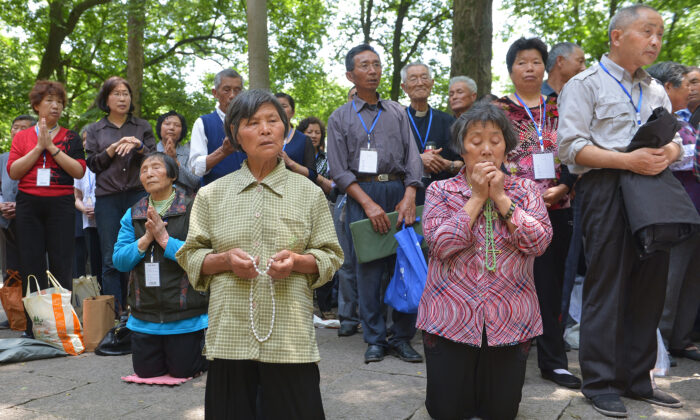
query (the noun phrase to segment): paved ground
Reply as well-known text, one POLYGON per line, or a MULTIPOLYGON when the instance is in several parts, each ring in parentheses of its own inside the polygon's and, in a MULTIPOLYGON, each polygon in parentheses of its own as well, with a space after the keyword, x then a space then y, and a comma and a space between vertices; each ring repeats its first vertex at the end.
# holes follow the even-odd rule
MULTIPOLYGON (((75 357, 68 357, 0 366, 0 419, 68 418, 73 419, 203 419, 203 402, 206 377, 200 377, 178 387, 171 388, 123 383, 119 378, 132 373, 130 356, 116 357, 102 357, 90 353, 75 357)), ((362 358, 365 348, 360 335, 340 339, 334 330, 316 330, 322 359, 320 364, 321 387, 327 419, 375 420, 395 419, 430 420, 423 404, 425 381, 425 364, 409 364, 390 357, 380 363, 364 364, 362 358)), ((518 419, 595 419, 604 418, 596 413, 579 393, 561 388, 541 379, 536 366, 536 348, 532 347, 518 419)), ((684 401, 685 407, 678 410, 660 408, 632 400, 624 400, 633 419, 700 419, 700 363, 680 359, 671 377, 657 379, 658 386, 684 401)), ((578 374, 577 351, 572 351, 569 355, 571 370, 578 374)), ((19 333, 5 330, 0 332, 0 338, 18 338, 19 333)), ((414 345, 422 352, 420 340, 416 339, 414 345)))

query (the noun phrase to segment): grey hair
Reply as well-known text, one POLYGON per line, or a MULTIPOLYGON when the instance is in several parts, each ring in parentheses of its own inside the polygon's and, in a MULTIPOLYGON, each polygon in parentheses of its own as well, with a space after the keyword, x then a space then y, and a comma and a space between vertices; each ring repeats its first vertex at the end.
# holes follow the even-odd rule
POLYGON ((147 160, 152 159, 157 159, 161 161, 164 165, 166 169, 166 176, 174 180, 177 180, 179 173, 179 167, 175 160, 170 156, 162 152, 157 151, 146 154, 143 158, 141 165, 143 165, 147 160))
POLYGON ((276 109, 284 125, 284 136, 287 136, 289 129, 289 122, 286 113, 276 97, 266 90, 254 89, 249 91, 245 91, 240 94, 229 104, 224 123, 225 133, 233 147, 237 150, 241 150, 237 137, 239 127, 242 120, 251 118, 264 104, 272 104, 276 109))
POLYGON ((650 75, 660 81, 664 86, 666 83, 670 83, 675 88, 680 87, 683 81, 685 75, 689 73, 691 69, 690 68, 678 63, 669 61, 657 63, 646 69, 646 70, 650 75))
POLYGON ((421 66, 427 69, 430 79, 434 78, 433 77, 432 69, 426 64, 422 62, 418 61, 414 62, 411 62, 406 65, 401 69, 400 74, 402 82, 406 83, 407 72, 409 68, 417 66, 421 66))
POLYGON ((476 103, 460 116, 453 125, 451 129, 452 133, 449 146, 456 153, 461 156, 465 153, 464 140, 470 127, 477 122, 484 124, 487 122, 491 122, 501 130, 505 143, 505 156, 516 147, 518 142, 518 138, 512 126, 511 122, 503 111, 498 107, 489 103, 476 103))
POLYGON ((638 16, 639 10, 646 9, 659 13, 656 9, 650 6, 643 4, 637 4, 619 9, 611 19, 609 23, 608 32, 609 40, 612 41, 611 35, 612 31, 623 29, 635 20, 638 16))
POLYGON ((465 76, 456 76, 451 78, 449 82, 448 89, 452 87, 454 83, 462 82, 466 84, 468 88, 473 92, 471 93, 478 93, 477 90, 477 86, 474 80, 469 77, 465 76))
POLYGON ((239 78, 243 86, 244 79, 238 72, 232 69, 225 69, 216 74, 214 81, 214 88, 218 90, 221 84, 224 77, 229 78, 239 78))
POLYGON ((568 57, 577 48, 581 49, 577 44, 570 42, 562 42, 554 45, 549 52, 546 64, 546 71, 549 73, 556 63, 558 56, 568 57))

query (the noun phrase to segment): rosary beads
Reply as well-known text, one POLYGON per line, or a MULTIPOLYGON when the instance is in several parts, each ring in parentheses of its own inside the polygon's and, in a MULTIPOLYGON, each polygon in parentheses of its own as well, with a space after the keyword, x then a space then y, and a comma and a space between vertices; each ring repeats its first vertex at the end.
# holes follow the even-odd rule
MULTIPOLYGON (((272 305, 272 315, 269 330, 266 336, 262 338, 259 336, 254 324, 254 312, 253 305, 254 307, 253 296, 254 282, 252 278, 249 293, 249 316, 251 329, 257 341, 261 343, 270 338, 274 327, 276 307, 274 293, 274 285, 272 280, 270 277, 269 283, 272 305)), ((254 258, 251 255, 250 258, 254 265, 256 272, 261 276, 266 276, 274 260, 270 258, 265 269, 266 270, 260 270, 254 258)))

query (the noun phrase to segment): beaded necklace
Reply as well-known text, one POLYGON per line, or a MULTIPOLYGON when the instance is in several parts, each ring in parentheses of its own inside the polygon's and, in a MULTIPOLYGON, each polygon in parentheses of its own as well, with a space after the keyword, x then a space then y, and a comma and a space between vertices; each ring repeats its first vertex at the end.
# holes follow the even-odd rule
MULTIPOLYGON (((274 325, 276 308, 275 303, 273 278, 269 278, 269 284, 272 303, 272 315, 268 333, 264 338, 260 338, 256 329, 254 321, 253 300, 253 295, 254 283, 252 278, 249 291, 249 316, 251 329, 257 341, 261 343, 269 339, 272 333, 274 325)), ((261 276, 266 275, 274 261, 272 258, 269 259, 265 270, 260 269, 252 256, 249 256, 254 265, 256 272, 261 276)))
MULTIPOLYGON (((494 203, 489 197, 485 203, 483 211, 485 220, 485 229, 484 233, 485 239, 485 247, 484 268, 494 272, 497 266, 496 255, 501 252, 496 249, 494 234, 494 221, 499 217, 494 209, 494 203)), ((467 179, 468 186, 472 192, 473 190, 470 181, 467 179)))

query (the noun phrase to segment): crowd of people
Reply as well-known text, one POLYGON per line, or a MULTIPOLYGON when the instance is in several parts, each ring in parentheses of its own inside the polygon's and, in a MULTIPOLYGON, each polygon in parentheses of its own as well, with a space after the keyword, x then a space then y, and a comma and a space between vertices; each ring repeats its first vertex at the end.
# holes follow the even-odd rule
MULTIPOLYGON (((514 91, 500 97, 478 90, 469 76, 454 76, 449 83, 449 114, 429 106, 434 82, 431 67, 419 61, 408 64, 400 72, 408 107, 379 96, 378 89, 384 69, 379 54, 367 43, 351 48, 345 57, 346 77, 353 85, 346 101, 326 121, 308 115, 294 128, 295 100, 288 94, 245 89, 243 76, 230 68, 217 73, 212 91, 217 107, 194 122, 189 138, 187 120, 174 109, 158 117, 154 132, 149 122, 134 116, 130 83, 117 76, 105 80, 94 102, 106 115, 77 133, 58 124, 67 101, 61 83, 38 80, 28 96, 36 117, 22 114, 13 121, 11 152, 0 155, 2 192, 0 225, 5 241, 5 269, 37 277, 41 288, 47 288, 46 268, 69 290, 74 277, 84 273, 87 259, 105 294, 115 296, 115 317, 128 316, 134 370, 139 377, 192 377, 208 370, 205 403, 205 418, 324 418, 313 317, 315 300, 323 316, 336 310, 341 338, 361 332, 366 345, 364 363, 380 362, 389 354, 411 363, 427 363, 426 408, 433 419, 514 418, 518 411, 530 346, 536 342, 540 376, 566 388, 580 389, 599 413, 625 418, 624 396, 675 409, 683 403, 654 386, 649 373, 657 359, 657 327, 670 356, 700 361, 700 352, 692 340, 700 315, 700 223, 682 225, 679 236, 645 253, 629 223, 626 208, 646 205, 621 196, 621 186, 631 176, 650 178, 672 170, 674 187, 695 205, 695 220, 700 210, 700 68, 672 62, 656 63, 664 30, 663 18, 649 5, 622 7, 609 23, 610 50, 587 69, 583 49, 567 41, 549 47, 537 37, 513 41, 505 58, 514 91), (396 260, 395 255, 359 263, 350 224, 368 218, 375 232, 386 235, 393 227, 387 213, 397 212, 396 228, 415 224, 417 206, 424 206, 421 223, 427 244, 428 275, 417 314, 387 309, 382 297, 396 260), (582 379, 569 372, 565 335, 575 277, 583 275, 579 357, 582 379), (629 148, 647 121, 661 120, 666 112, 679 127, 656 147, 629 148), (410 345, 418 329, 422 331, 423 355, 410 345)), ((33 337, 29 316, 24 337, 33 337)))

